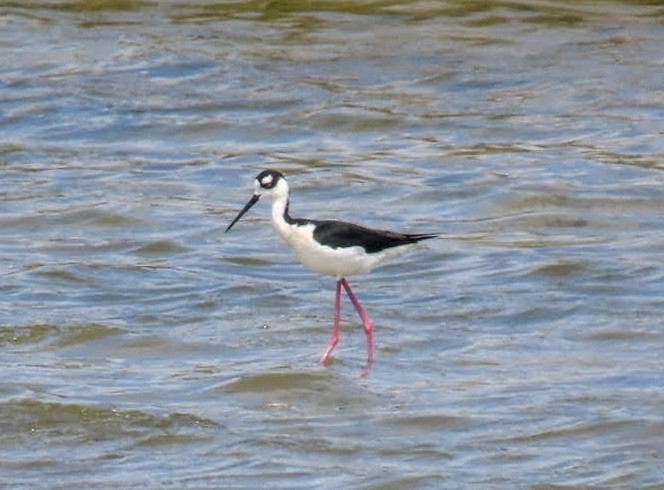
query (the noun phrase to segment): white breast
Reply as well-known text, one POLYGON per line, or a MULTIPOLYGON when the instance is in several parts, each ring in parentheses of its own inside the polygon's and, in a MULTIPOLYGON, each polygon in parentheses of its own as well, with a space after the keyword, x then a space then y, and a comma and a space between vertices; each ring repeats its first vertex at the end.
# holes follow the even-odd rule
POLYGON ((303 225, 291 225, 284 221, 278 222, 274 221, 274 225, 277 232, 294 251, 300 262, 308 268, 321 274, 340 278, 369 272, 383 260, 401 254, 411 246, 404 246, 388 249, 381 252, 369 254, 361 246, 338 248, 334 248, 315 242, 313 235, 315 225, 311 224, 303 225))
POLYGON ((272 222, 275 229, 282 238, 294 251, 300 262, 308 268, 321 274, 340 278, 369 272, 384 259, 399 255, 410 248, 410 245, 395 247, 380 252, 368 254, 361 246, 337 248, 322 245, 314 240, 313 233, 315 228, 314 224, 297 225, 286 222, 284 218, 284 213, 287 205, 288 195, 287 187, 283 184, 282 192, 273 197, 272 210, 272 222))

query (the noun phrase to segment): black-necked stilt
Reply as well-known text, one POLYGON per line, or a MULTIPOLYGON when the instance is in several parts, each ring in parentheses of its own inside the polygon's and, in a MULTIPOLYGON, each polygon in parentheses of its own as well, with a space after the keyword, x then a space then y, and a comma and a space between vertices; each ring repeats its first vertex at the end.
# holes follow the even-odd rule
POLYGON ((254 194, 225 231, 228 232, 241 217, 263 196, 272 199, 272 222, 277 232, 294 251, 301 263, 313 271, 337 278, 333 330, 330 342, 320 361, 323 364, 327 362, 340 337, 341 288, 344 288, 362 321, 367 339, 367 360, 370 365, 373 361, 373 336, 372 325, 345 277, 369 272, 384 259, 398 255, 417 242, 436 237, 436 234, 407 234, 369 228, 343 221, 302 219, 292 218, 289 213, 289 187, 283 174, 274 170, 264 170, 258 174, 254 182, 254 194))

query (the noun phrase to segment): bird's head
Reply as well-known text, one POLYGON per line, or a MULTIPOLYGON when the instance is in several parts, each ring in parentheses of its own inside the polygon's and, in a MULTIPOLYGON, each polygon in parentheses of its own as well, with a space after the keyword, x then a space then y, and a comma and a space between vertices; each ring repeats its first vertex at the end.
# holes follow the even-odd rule
POLYGON ((224 232, 228 232, 234 225, 261 197, 265 197, 271 199, 283 198, 287 199, 289 191, 288 185, 284 176, 281 172, 267 169, 261 172, 257 175, 254 181, 254 194, 224 232))

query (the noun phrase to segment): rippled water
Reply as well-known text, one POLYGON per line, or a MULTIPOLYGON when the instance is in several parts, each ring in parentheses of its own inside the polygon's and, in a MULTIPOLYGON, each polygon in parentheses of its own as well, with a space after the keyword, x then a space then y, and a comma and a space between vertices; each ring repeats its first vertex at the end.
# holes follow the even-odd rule
POLYGON ((620 488, 664 488, 664 257, 664 8, 660 2, 401 2, 148 2, 128 0, 25 1, 0 4, 0 485, 4 488, 620 488), (289 175, 295 217, 337 217, 405 231, 444 233, 444 237, 368 275, 351 281, 376 326, 376 363, 364 373, 364 336, 350 304, 345 301, 341 343, 330 367, 316 364, 330 333, 335 282, 304 270, 271 231, 267 204, 260 204, 226 236, 222 231, 249 196, 254 175, 265 167, 279 168, 289 175))

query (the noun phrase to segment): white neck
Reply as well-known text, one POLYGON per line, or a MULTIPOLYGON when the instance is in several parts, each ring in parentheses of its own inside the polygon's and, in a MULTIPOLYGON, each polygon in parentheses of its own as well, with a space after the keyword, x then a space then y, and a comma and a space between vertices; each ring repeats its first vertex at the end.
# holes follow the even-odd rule
POLYGON ((272 202, 271 216, 273 224, 276 226, 287 225, 284 216, 288 202, 288 194, 284 195, 274 196, 272 202))
POLYGON ((287 241, 291 233, 291 228, 284 218, 285 211, 288 205, 289 193, 289 189, 287 183, 282 179, 277 185, 270 196, 272 200, 271 218, 274 227, 282 238, 287 241))

